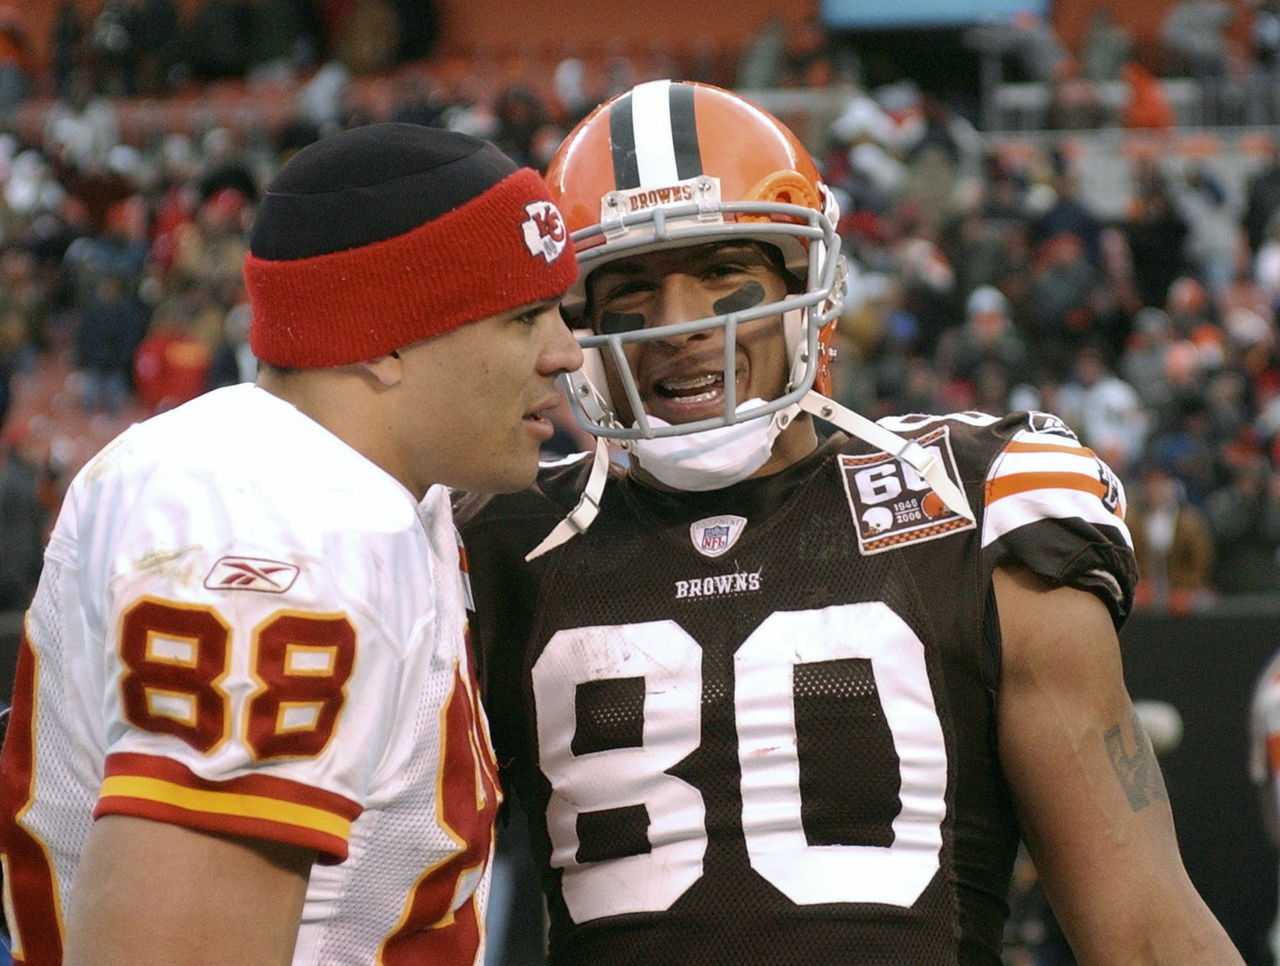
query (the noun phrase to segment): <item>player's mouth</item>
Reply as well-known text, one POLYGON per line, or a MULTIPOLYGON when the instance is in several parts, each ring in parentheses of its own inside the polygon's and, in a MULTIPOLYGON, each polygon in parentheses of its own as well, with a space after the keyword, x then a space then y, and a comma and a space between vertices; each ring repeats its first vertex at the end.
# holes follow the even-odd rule
POLYGON ((530 410, 523 415, 522 421, 525 427, 534 435, 544 441, 551 438, 554 432, 554 426, 550 417, 551 411, 555 409, 559 403, 558 398, 553 401, 544 403, 536 408, 530 410))
POLYGON ((665 399, 675 400, 688 405, 694 405, 723 397, 724 379, 723 373, 707 373, 684 378, 661 380, 654 385, 654 392, 665 399))
POLYGON ((651 414, 659 417, 670 423, 682 423, 719 415, 723 410, 725 394, 725 377, 722 371, 667 376, 654 382, 648 400, 648 408, 651 414))

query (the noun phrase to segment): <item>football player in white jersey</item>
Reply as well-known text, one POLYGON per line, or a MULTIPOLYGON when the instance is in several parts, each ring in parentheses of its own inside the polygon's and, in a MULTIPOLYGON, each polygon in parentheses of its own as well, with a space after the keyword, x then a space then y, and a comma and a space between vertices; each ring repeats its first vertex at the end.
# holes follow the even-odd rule
POLYGON ((48 547, 42 580, 26 621, 10 725, 0 765, 0 842, 7 914, 19 963, 474 964, 482 961, 484 903, 498 790, 487 727, 478 703, 468 641, 466 573, 444 486, 510 490, 533 480, 559 375, 580 365, 581 352, 556 308, 577 270, 565 227, 540 178, 480 139, 414 125, 380 124, 333 134, 298 153, 268 185, 254 224, 245 272, 253 313, 250 343, 262 366, 257 383, 218 390, 125 431, 90 462, 72 484, 48 547))
MULTIPOLYGON (((1250 712, 1250 776, 1258 790, 1267 833, 1273 843, 1280 844, 1280 652, 1268 664, 1255 683, 1250 712)), ((1272 926, 1268 939, 1273 956, 1280 963, 1280 916, 1272 926)))
POLYGON ((571 228, 583 275, 563 305, 583 334, 588 363, 570 380, 573 406, 591 431, 626 448, 630 467, 620 471, 605 453, 543 468, 535 491, 458 500, 459 521, 470 555, 485 692, 505 781, 521 798, 544 874, 554 966, 909 966, 999 963, 1011 866, 1023 836, 1081 962, 1227 964, 1242 960, 1184 872, 1159 767, 1124 687, 1116 629, 1130 610, 1136 576, 1119 481, 1062 421, 1046 414, 905 416, 874 423, 832 401, 827 386, 828 347, 844 292, 835 205, 804 147, 779 121, 740 97, 705 85, 654 81, 604 103, 570 134, 548 167, 548 183, 571 228), (822 440, 814 416, 841 430, 822 440))

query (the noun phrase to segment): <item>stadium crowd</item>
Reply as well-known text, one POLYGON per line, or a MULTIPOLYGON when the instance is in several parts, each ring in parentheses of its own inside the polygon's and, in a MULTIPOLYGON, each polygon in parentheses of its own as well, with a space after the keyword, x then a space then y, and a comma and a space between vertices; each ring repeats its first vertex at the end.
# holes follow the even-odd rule
MULTIPOLYGON (((1132 154, 1122 214, 1097 212, 1080 187, 1090 174, 1070 152, 1050 146, 1012 150, 989 141, 962 113, 906 81, 863 90, 857 63, 814 26, 786 32, 768 24, 728 69, 712 57, 613 56, 590 62, 562 55, 549 73, 520 76, 431 59, 431 24, 401 31, 395 17, 360 21, 364 41, 326 52, 323 26, 299 15, 308 4, 264 3, 230 63, 178 43, 169 3, 104 1, 103 14, 130 13, 135 42, 167 24, 162 38, 112 53, 108 25, 75 21, 76 4, 63 5, 48 75, 0 83, 5 130, 0 135, 0 535, 0 610, 23 608, 39 571, 41 541, 71 474, 125 425, 220 385, 253 378, 240 267, 259 189, 293 151, 329 131, 385 118, 437 125, 489 137, 520 162, 540 168, 574 122, 603 97, 649 77, 678 75, 746 88, 785 87, 841 91, 844 105, 813 149, 843 208, 840 230, 852 271, 835 381, 840 400, 867 414, 1039 408, 1059 414, 1120 473, 1128 488, 1130 521, 1144 573, 1139 605, 1183 612, 1221 596, 1280 589, 1280 216, 1280 149, 1267 139, 1238 186, 1208 164, 1170 158, 1155 147, 1132 154), (254 84, 289 83, 289 110, 281 124, 222 124, 194 109, 187 127, 125 133, 118 97, 173 97, 175 88, 230 77, 254 84), (25 96, 43 88, 52 98, 35 138, 14 122, 25 96), (380 73, 392 86, 386 99, 361 98, 359 79, 380 73)), ((1130 75, 1141 64, 1099 23, 1086 51, 1037 46, 1025 74, 1048 73, 1060 119, 1082 104, 1078 80, 1130 75)), ((1145 118, 1092 116, 1091 124, 1168 125, 1168 111, 1145 118)), ((215 19, 237 5, 210 0, 199 17, 215 19)), ((1250 64, 1270 70, 1260 38, 1250 64)), ((557 444, 571 447, 580 437, 567 425, 557 444)), ((1044 40, 1043 24, 1011 27, 1044 40)))

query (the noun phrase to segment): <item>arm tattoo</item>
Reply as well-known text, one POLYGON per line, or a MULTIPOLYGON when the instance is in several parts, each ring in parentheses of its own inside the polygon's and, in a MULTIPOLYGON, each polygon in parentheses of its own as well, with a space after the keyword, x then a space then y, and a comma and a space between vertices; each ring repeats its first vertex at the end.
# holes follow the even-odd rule
POLYGON ((1168 797, 1156 756, 1139 718, 1135 713, 1131 726, 1134 750, 1131 755, 1126 748, 1121 726, 1117 724, 1105 733, 1104 739, 1110 761, 1134 811, 1142 810, 1154 800, 1167 801, 1168 797))

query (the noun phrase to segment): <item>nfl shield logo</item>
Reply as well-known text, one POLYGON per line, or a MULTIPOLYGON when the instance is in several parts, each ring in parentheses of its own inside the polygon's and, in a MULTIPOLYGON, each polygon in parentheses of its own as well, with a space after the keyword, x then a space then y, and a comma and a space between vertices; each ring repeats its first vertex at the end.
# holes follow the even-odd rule
POLYGON ((690 534, 693 545, 698 552, 708 557, 717 557, 725 553, 737 542, 747 522, 745 517, 734 515, 722 515, 697 521, 690 526, 690 534))
POLYGON ((707 528, 702 535, 702 544, 699 549, 705 553, 712 553, 726 549, 729 541, 729 526, 713 526, 707 528))

